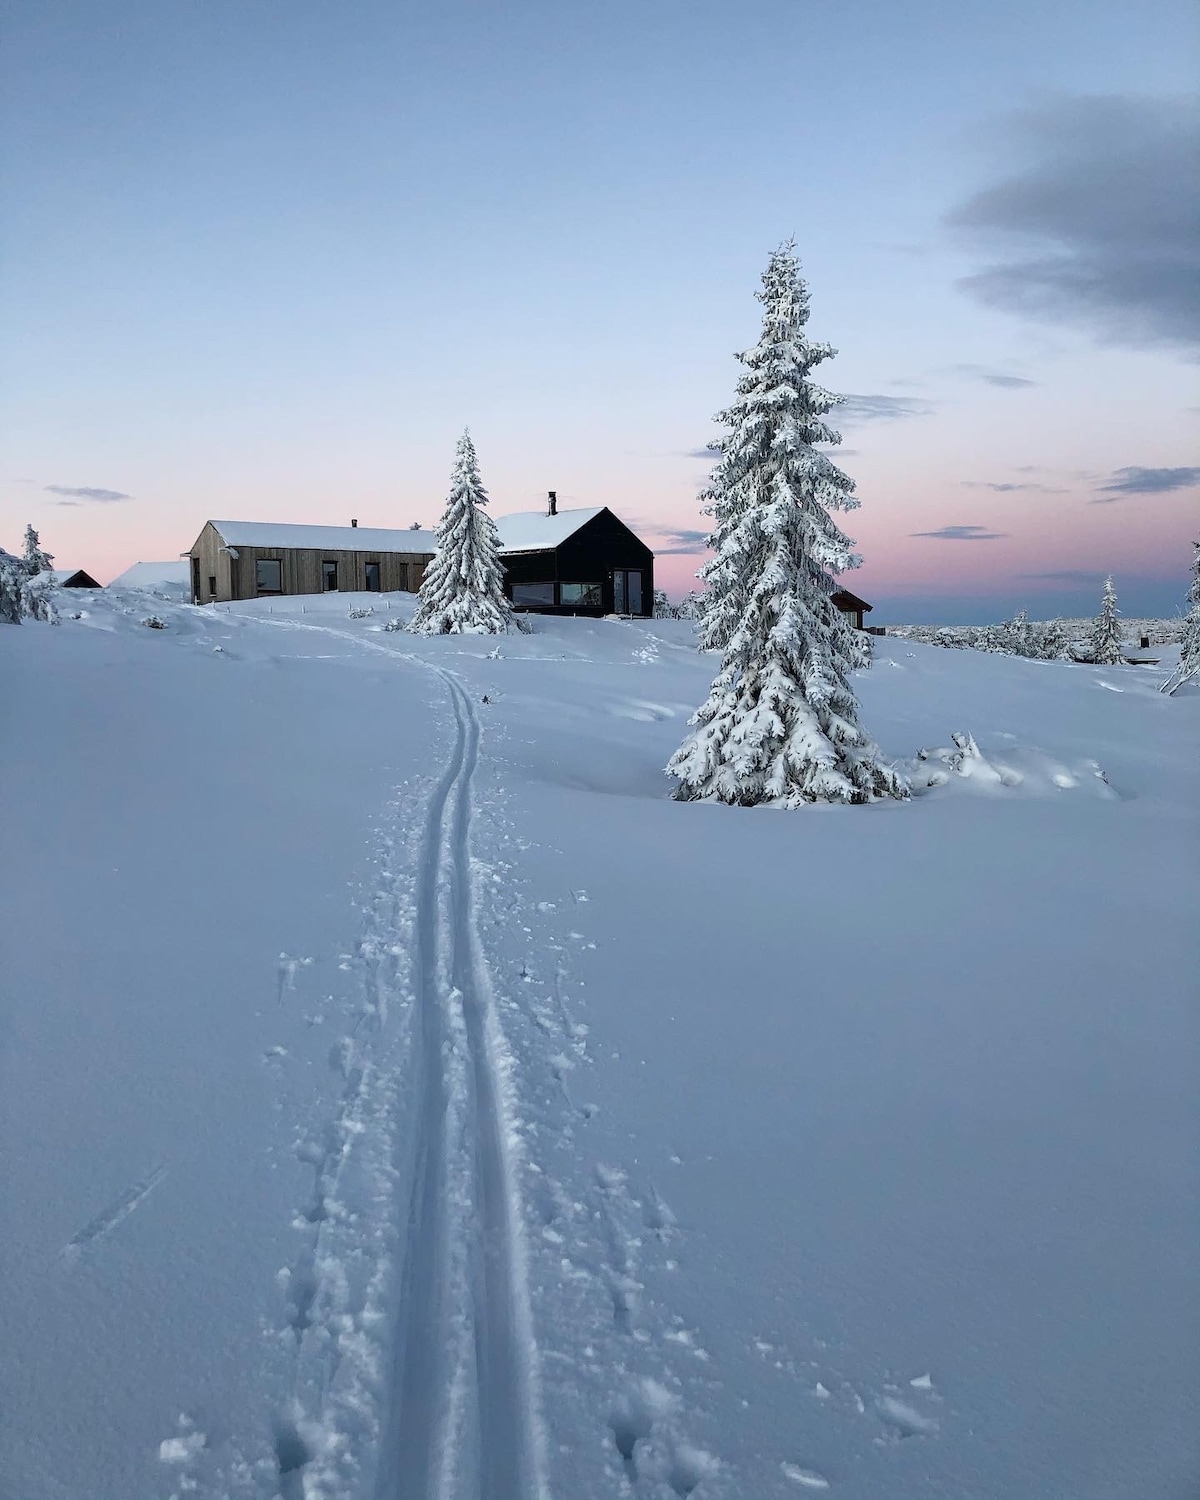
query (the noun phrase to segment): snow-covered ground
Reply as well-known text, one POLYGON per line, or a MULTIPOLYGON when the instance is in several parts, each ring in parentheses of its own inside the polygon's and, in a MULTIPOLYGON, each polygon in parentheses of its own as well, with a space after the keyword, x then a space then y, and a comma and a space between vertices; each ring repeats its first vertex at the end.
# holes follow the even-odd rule
POLYGON ((342 596, 198 609, 116 588, 70 600, 82 618, 2 630, 0 1011, 0 1493, 8 1500, 254 1497, 752 1500, 825 1492, 849 1500, 1135 1500, 1192 1495, 1200 1475, 1200 1261, 1196 1018, 1200 691, 1157 694, 1175 650, 1156 667, 1087 668, 878 640, 875 667, 857 679, 868 729, 929 788, 911 803, 779 812, 672 803, 661 769, 713 674, 683 623, 536 619, 532 636, 425 639, 384 630, 413 600, 342 596))

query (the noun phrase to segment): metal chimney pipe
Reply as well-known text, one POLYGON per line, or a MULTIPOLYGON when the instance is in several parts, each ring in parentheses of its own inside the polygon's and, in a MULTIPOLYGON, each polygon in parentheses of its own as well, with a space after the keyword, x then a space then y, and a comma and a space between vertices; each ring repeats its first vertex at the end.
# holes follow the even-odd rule
POLYGON ((351 528, 357 528, 358 524, 358 519, 351 519, 350 524, 351 528))
POLYGON ((557 512, 557 498, 556 491, 550 490, 548 493, 548 516, 556 516, 557 512))

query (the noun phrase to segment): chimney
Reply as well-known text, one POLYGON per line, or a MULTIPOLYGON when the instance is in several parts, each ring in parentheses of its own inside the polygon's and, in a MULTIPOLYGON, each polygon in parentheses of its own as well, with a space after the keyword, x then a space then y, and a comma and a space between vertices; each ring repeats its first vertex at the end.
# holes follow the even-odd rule
POLYGON ((548 493, 548 515, 552 517, 557 515, 557 498, 556 491, 550 490, 548 493))
POLYGON ((352 518, 349 525, 353 528, 357 528, 358 524, 358 520, 356 518, 352 518))

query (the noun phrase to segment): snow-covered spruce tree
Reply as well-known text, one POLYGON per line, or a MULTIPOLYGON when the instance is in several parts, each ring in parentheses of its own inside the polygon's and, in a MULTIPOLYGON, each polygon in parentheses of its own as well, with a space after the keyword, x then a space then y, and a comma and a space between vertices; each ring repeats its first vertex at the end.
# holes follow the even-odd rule
POLYGON ((1181 637, 1180 671, 1186 674, 1200 671, 1200 542, 1194 543, 1193 578, 1188 594, 1189 612, 1184 621, 1181 637))
POLYGON ((497 530, 485 508, 488 498, 480 477, 476 452, 467 430, 458 441, 447 506, 436 528, 438 549, 426 570, 419 592, 419 605, 409 628, 423 634, 508 632, 514 622, 511 607, 503 594, 503 570, 499 559, 497 530))
POLYGON ((909 794, 903 778, 886 765, 862 726, 848 674, 867 659, 853 628, 832 601, 834 575, 858 564, 849 539, 836 527, 828 510, 853 508, 853 482, 812 445, 838 439, 822 419, 837 399, 809 379, 809 370, 834 352, 828 345, 811 343, 804 334, 810 299, 791 243, 773 252, 763 279, 764 330, 757 346, 740 357, 748 372, 739 380, 735 401, 722 418, 728 425, 713 485, 717 554, 704 573, 715 596, 705 607, 703 626, 711 642, 723 638, 723 659, 707 700, 692 720, 693 729, 667 766, 678 800, 710 799, 738 805, 770 803, 789 807, 819 801, 857 803, 909 794))
POLYGON ((32 524, 28 524, 25 531, 23 564, 28 577, 53 573, 53 557, 42 549, 39 536, 32 524))
POLYGON ((1061 620, 1054 620, 1044 623, 1035 629, 1033 656, 1042 660, 1071 660, 1070 642, 1061 620))
POLYGON ((1116 594, 1113 580, 1110 575, 1105 581, 1102 599, 1102 608, 1093 625, 1090 641, 1089 655, 1092 662, 1106 665, 1119 664, 1123 659, 1121 626, 1117 617, 1116 594))
POLYGON ((0 623, 19 624, 30 612, 28 577, 21 559, 0 548, 0 623))

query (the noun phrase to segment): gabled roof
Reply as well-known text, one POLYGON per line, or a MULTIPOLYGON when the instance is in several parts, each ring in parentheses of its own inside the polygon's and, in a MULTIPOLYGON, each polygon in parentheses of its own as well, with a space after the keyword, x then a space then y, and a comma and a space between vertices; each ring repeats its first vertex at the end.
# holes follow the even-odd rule
POLYGON ((229 547, 300 548, 316 550, 431 554, 437 549, 433 531, 423 530, 212 520, 210 524, 229 547))
POLYGON ((870 612, 874 607, 847 589, 839 587, 833 591, 832 600, 841 609, 859 609, 870 612))
MULTIPOLYGON (((300 524, 214 520, 210 523, 228 547, 293 548, 339 551, 433 554, 438 548, 434 531, 405 529, 324 526, 300 524)), ((553 517, 543 510, 499 517, 496 521, 502 554, 554 549, 602 512, 602 507, 557 512, 553 517)))
POLYGON ((51 571, 58 586, 93 587, 97 588, 101 586, 87 570, 74 568, 64 568, 56 565, 51 571))
POLYGON ((546 510, 513 514, 497 518, 497 527, 500 539, 500 550, 505 553, 540 551, 555 548, 600 514, 604 507, 560 511, 551 516, 546 510))
POLYGON ((132 565, 109 583, 106 587, 146 589, 189 588, 189 566, 186 560, 168 560, 159 562, 148 562, 140 561, 132 565))

